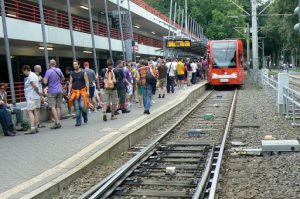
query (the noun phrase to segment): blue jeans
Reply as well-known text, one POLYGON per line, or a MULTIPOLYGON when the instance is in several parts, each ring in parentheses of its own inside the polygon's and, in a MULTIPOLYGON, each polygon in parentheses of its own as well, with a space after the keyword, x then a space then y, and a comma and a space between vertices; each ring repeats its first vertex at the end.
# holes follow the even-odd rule
POLYGON ((1 107, 0 110, 0 122, 4 133, 5 135, 7 131, 12 131, 13 129, 13 125, 10 113, 8 111, 5 107, 1 107))
POLYGON ((87 116, 86 109, 84 107, 84 103, 83 96, 80 96, 77 100, 75 97, 74 104, 76 111, 76 124, 81 124, 81 114, 82 116, 85 122, 86 120, 87 122, 87 116))
POLYGON ((21 109, 18 107, 13 107, 13 112, 12 110, 11 114, 16 114, 16 122, 17 124, 21 124, 23 121, 23 115, 21 109))
POLYGON ((146 110, 150 110, 151 102, 152 86, 148 84, 144 86, 142 86, 143 99, 144 109, 146 110))
POLYGON ((170 93, 170 90, 173 94, 174 92, 175 80, 175 76, 169 76, 167 80, 167 93, 170 93))
POLYGON ((192 84, 196 84, 196 72, 194 73, 193 71, 192 76, 192 81, 191 79, 192 84))

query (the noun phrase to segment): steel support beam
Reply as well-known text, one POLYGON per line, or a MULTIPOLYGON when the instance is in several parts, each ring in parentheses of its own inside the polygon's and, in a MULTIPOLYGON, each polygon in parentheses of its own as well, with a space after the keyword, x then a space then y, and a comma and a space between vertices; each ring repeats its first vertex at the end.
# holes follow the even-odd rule
POLYGON ((73 28, 72 22, 71 9, 70 0, 67 0, 67 7, 68 17, 68 21, 70 36, 72 51, 73 63, 76 59, 76 53, 74 41, 73 28))
POLYGON ((16 101, 14 85, 13 73, 12 69, 11 58, 10 51, 10 47, 7 30, 6 17, 5 4, 4 0, 1 0, 1 7, 2 19, 2 23, 4 38, 5 48, 6 54, 6 58, 8 70, 9 78, 10 88, 12 99, 12 103, 15 107, 16 104, 16 101))
POLYGON ((107 0, 104 0, 105 8, 106 24, 107 29, 108 37, 109 48, 110 58, 112 61, 113 62, 112 48, 111 41, 110 30, 110 26, 108 14, 107 0))
POLYGON ((120 6, 119 0, 117 0, 118 13, 119 23, 119 27, 121 35, 121 40, 122 48, 123 58, 127 64, 127 57, 125 56, 125 52, 124 37, 123 30, 122 19, 121 15, 120 6))
MULTIPOLYGON (((93 54, 94 63, 95 69, 97 76, 99 75, 99 71, 97 57, 95 43, 93 23, 92 10, 91 4, 91 0, 88 0, 89 15, 90 29, 92 42, 93 54)), ((100 88, 99 86, 99 82, 97 79, 97 84, 98 88, 100 88)))
POLYGON ((44 50, 45 62, 46 69, 49 69, 49 60, 47 41, 45 30, 44 14, 43 9, 43 0, 39 0, 39 4, 40 20, 42 33, 43 41, 44 50))

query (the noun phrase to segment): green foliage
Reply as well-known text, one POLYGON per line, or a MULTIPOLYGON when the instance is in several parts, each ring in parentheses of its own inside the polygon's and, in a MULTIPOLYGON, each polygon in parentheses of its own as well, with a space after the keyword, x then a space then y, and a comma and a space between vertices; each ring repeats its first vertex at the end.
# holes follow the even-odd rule
MULTIPOLYGON (((262 31, 267 39, 266 45, 266 49, 267 53, 270 53, 280 51, 283 47, 286 49, 296 48, 299 47, 299 34, 295 33, 293 30, 294 25, 297 23, 298 19, 297 17, 290 15, 292 16, 272 16, 266 17, 262 23, 263 27, 262 31)), ((268 14, 292 14, 294 10, 298 3, 298 0, 275 0, 274 2, 267 11, 268 14)))
MULTIPOLYGON (((243 17, 239 17, 235 19, 230 18, 229 16, 239 16, 243 14, 242 11, 232 4, 231 4, 229 0, 188 0, 188 14, 200 24, 204 29, 204 34, 210 39, 240 38, 244 36, 233 29, 236 27, 246 27, 245 18, 243 17)), ((168 0, 163 1, 157 0, 143 0, 166 15, 169 16, 170 1, 168 0)), ((183 10, 184 7, 184 0, 177 0, 177 5, 180 5, 183 10)), ((240 32, 244 32, 243 28, 240 32)), ((243 6, 242 4, 239 5, 243 6)))
POLYGON ((29 121, 24 120, 21 125, 21 126, 24 130, 28 130, 30 128, 30 124, 29 121))

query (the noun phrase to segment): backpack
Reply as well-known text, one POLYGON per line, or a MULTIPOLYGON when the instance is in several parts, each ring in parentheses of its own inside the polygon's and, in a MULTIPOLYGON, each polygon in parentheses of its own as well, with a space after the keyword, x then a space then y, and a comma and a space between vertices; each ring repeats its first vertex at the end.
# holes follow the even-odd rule
POLYGON ((115 69, 108 70, 110 69, 106 69, 106 71, 104 81, 104 88, 109 90, 114 89, 116 82, 117 82, 115 77, 114 70, 115 69))
POLYGON ((154 84, 156 79, 155 78, 151 72, 149 68, 146 75, 146 83, 150 85, 153 85, 154 84))

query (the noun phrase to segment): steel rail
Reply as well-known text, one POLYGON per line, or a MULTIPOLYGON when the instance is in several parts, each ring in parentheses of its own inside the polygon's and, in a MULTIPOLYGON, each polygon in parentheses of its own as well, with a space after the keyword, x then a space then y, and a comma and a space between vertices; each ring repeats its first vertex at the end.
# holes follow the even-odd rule
POLYGON ((207 162, 205 170, 202 175, 201 180, 198 184, 195 192, 192 198, 192 199, 196 199, 203 198, 205 193, 205 189, 208 183, 208 181, 212 167, 214 155, 215 150, 215 146, 213 144, 211 152, 211 156, 208 158, 208 162, 207 162))
POLYGON ((225 130, 221 145, 220 150, 217 161, 214 175, 212 181, 211 188, 209 194, 209 199, 215 199, 216 189, 218 181, 218 179, 221 167, 222 159, 225 146, 227 137, 228 136, 229 128, 230 128, 233 115, 235 107, 237 95, 237 90, 236 88, 234 95, 230 111, 229 116, 227 119, 225 130))
POLYGON ((81 196, 80 195, 79 199, 86 199, 88 198, 93 199, 101 197, 102 194, 108 190, 109 190, 112 185, 120 179, 122 175, 123 175, 146 155, 150 152, 158 145, 160 141, 164 138, 174 129, 185 119, 200 105, 214 92, 212 91, 208 93, 195 105, 191 109, 169 128, 160 136, 147 147, 145 148, 135 156, 122 166, 114 172, 89 190, 81 196))

